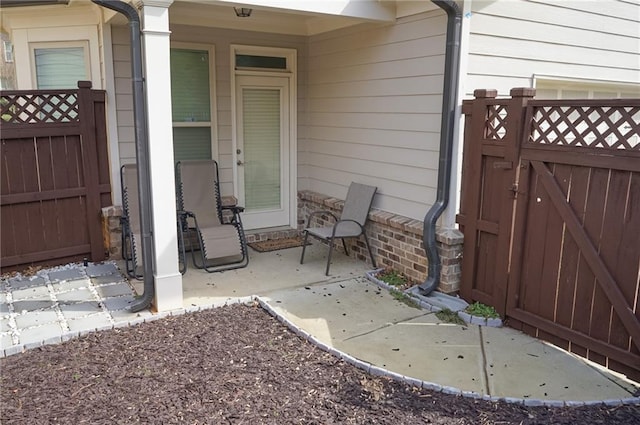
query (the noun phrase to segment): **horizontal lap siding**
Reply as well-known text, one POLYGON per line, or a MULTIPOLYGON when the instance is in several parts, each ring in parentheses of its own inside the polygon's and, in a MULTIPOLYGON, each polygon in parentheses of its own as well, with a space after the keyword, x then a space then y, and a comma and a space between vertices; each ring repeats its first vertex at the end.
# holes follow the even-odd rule
POLYGON ((608 0, 595 2, 575 1, 521 1, 496 2, 476 1, 472 2, 472 13, 466 17, 470 22, 468 73, 464 91, 470 96, 475 88, 496 88, 500 94, 508 94, 510 88, 519 86, 532 87, 534 74, 550 76, 633 83, 640 79, 640 62, 637 55, 640 50, 640 5, 629 2, 608 0))
POLYGON ((435 198, 437 179, 438 153, 444 60, 446 21, 443 12, 435 11, 400 19, 392 24, 364 24, 314 36, 309 39, 307 116, 306 137, 299 145, 300 187, 343 199, 351 180, 378 186, 378 194, 374 202, 374 207, 412 218, 421 219, 435 198))

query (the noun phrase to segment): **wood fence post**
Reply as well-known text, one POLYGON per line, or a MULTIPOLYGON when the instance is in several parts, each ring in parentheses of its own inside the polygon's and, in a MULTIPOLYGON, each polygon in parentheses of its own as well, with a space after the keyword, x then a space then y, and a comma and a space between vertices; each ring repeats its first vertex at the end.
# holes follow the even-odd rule
POLYGON ((91 254, 91 260, 95 262, 105 260, 105 254, 101 229, 101 217, 100 213, 101 209, 98 164, 98 158, 95 133, 95 115, 93 99, 90 81, 78 81, 78 106, 82 148, 83 170, 84 183, 86 190, 86 202, 87 222, 90 240, 91 254))
POLYGON ((487 105, 489 100, 494 100, 497 95, 497 91, 492 89, 479 89, 474 91, 475 100, 464 103, 465 122, 463 154, 463 180, 461 188, 462 195, 461 213, 457 220, 464 230, 464 251, 462 265, 462 278, 460 290, 463 298, 471 299, 476 268, 476 260, 475 249, 477 241, 477 221, 479 213, 481 184, 482 180, 482 142, 485 136, 485 127, 487 116, 487 105))

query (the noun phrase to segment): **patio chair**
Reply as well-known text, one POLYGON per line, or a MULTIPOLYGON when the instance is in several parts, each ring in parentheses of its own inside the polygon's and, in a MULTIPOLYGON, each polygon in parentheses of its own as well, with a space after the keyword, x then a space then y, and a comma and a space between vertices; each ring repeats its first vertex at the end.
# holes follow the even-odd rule
POLYGON ((328 276, 331 262, 333 247, 335 239, 341 239, 346 255, 349 255, 345 239, 350 238, 358 238, 363 235, 374 269, 377 266, 365 231, 365 226, 370 208, 377 188, 362 184, 352 182, 349 188, 340 219, 338 219, 331 211, 316 211, 311 213, 308 218, 306 227, 304 230, 304 240, 300 263, 303 264, 307 241, 309 234, 328 242, 329 248, 327 263, 325 274, 328 276), (313 217, 320 214, 327 214, 333 217, 335 221, 334 226, 311 228, 310 225, 313 217))
POLYGON ((121 167, 121 188, 123 207, 123 214, 121 218, 122 230, 121 237, 122 257, 125 262, 127 274, 131 277, 138 279, 142 278, 142 274, 138 272, 138 267, 142 265, 142 244, 141 232, 138 188, 137 167, 135 164, 126 164, 121 167))
MULTIPOLYGON (((140 219, 140 212, 137 167, 136 164, 126 164, 121 167, 121 188, 123 203, 123 216, 121 217, 122 231, 122 257, 125 261, 126 271, 131 278, 140 279, 144 276, 139 271, 143 265, 142 252, 142 235, 140 219)), ((186 270, 186 266, 184 246, 182 232, 178 231, 178 237, 179 259, 179 270, 183 275, 186 270)), ((177 224, 180 220, 177 216, 177 224)))
POLYGON ((189 236, 190 249, 195 267, 211 272, 216 272, 246 267, 249 261, 247 246, 240 215, 244 208, 237 206, 223 206, 221 202, 218 166, 217 162, 213 160, 191 160, 178 162, 176 166, 178 179, 179 201, 180 208, 183 219, 183 228, 189 236), (195 238, 200 255, 196 255, 193 240, 195 238), (228 210, 232 214, 223 214, 224 210, 228 210))

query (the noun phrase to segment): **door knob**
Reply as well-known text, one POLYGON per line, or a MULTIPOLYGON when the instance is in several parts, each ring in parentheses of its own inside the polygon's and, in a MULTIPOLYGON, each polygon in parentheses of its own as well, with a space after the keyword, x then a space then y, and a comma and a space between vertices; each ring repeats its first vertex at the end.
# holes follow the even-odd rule
POLYGON ((237 160, 237 164, 238 166, 243 165, 243 162, 241 160, 237 160))

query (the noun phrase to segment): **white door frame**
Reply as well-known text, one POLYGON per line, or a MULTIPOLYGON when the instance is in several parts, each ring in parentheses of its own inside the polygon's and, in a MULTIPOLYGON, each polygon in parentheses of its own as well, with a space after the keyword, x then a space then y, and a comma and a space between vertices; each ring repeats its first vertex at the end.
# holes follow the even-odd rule
MULTIPOLYGON (((284 193, 288 198, 289 211, 288 226, 292 228, 297 228, 297 61, 296 63, 297 53, 295 49, 236 45, 230 45, 231 80, 232 145, 234 189, 234 195, 239 198, 239 172, 237 163, 238 159, 238 126, 236 86, 236 76, 279 77, 287 77, 289 85, 288 111, 289 109, 288 124, 289 140, 288 163, 288 193, 284 193), (242 54, 262 56, 273 56, 286 58, 286 69, 278 70, 247 68, 235 69, 235 59, 237 54, 242 54)), ((269 227, 254 226, 245 226, 247 230, 269 227)))

